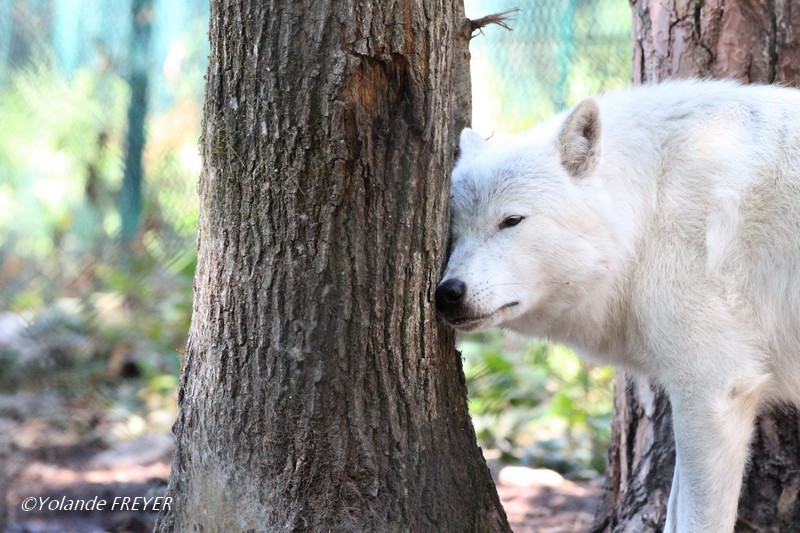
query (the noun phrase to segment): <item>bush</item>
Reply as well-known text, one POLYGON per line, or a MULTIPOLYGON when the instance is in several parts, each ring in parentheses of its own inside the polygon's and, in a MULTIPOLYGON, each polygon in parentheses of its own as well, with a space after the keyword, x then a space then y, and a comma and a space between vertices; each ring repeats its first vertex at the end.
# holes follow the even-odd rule
POLYGON ((595 477, 604 471, 606 453, 610 437, 610 423, 613 399, 611 389, 613 370, 607 367, 597 367, 581 361, 568 348, 539 341, 527 341, 515 336, 497 331, 461 337, 458 346, 462 354, 469 393, 470 409, 481 447, 500 450, 504 460, 551 468, 575 478, 595 477))

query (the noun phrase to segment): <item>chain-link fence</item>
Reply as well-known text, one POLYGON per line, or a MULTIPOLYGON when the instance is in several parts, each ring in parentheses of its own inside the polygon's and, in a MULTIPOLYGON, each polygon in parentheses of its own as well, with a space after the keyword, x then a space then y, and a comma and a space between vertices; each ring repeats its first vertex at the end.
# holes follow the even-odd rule
MULTIPOLYGON (((207 35, 209 8, 207 0, 0 0, 0 392, 47 388, 73 398, 84 393, 81 405, 92 403, 127 413, 119 419, 126 424, 144 412, 148 418, 137 427, 166 431, 174 416, 174 391, 179 361, 176 349, 184 345, 190 316, 198 207, 196 185, 200 170, 198 143, 208 46, 207 35), (128 377, 143 378, 119 394, 108 395, 110 388, 128 377)), ((83 419, 73 411, 68 418, 73 422, 83 419)))
POLYGON ((543 119, 575 103, 584 96, 628 85, 630 81, 631 41, 631 13, 627 0, 467 0, 465 4, 467 17, 474 18, 518 8, 509 21, 510 31, 495 25, 488 26, 471 41, 473 93, 473 126, 487 137, 495 133, 512 133, 527 129, 543 119))
POLYGON ((36 309, 59 297, 76 293, 88 274, 95 276, 98 259, 127 269, 120 244, 129 248, 143 247, 145 253, 133 255, 162 263, 176 260, 176 253, 193 249, 197 204, 194 191, 200 165, 197 143, 207 48, 208 4, 203 0, 119 0, 8 0, 0 4, 0 236, 0 310, 36 309))

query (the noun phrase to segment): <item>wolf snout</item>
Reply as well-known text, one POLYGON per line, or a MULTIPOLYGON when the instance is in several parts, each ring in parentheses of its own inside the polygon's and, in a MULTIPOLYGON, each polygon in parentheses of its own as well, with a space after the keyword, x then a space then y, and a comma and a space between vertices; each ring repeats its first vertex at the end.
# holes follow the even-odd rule
POLYGON ((438 284, 435 293, 435 298, 437 309, 444 314, 452 314, 461 309, 467 289, 466 285, 461 279, 454 278, 444 280, 438 284))

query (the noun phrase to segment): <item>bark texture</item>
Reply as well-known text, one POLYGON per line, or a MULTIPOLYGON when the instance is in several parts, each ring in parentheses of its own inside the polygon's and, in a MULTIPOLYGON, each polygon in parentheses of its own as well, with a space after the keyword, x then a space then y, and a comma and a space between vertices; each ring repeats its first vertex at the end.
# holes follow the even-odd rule
POLYGON ((800 82, 800 4, 795 0, 631 0, 633 11, 633 79, 635 83, 653 82, 669 78, 728 78, 751 83, 777 83, 796 87, 800 82))
POLYGON ((596 533, 649 532, 662 531, 666 515, 666 509, 675 463, 675 454, 670 403, 662 392, 619 371, 615 379, 614 412, 603 498, 599 506, 591 532, 596 533))
MULTIPOLYGON (((800 86, 800 0, 633 0, 633 79, 636 84, 673 78, 733 78, 745 83, 773 83, 790 86, 800 86)), ((605 498, 598 512, 593 532, 642 532, 659 531, 663 528, 674 463, 674 444, 669 404, 665 396, 645 384, 637 385, 630 379, 620 375, 616 384, 614 417, 605 498)), ((736 532, 783 533, 800 532, 800 419, 795 408, 783 408, 761 417, 757 423, 752 445, 753 452, 741 496, 736 532)))
POLYGON ((460 3, 447 0, 368 0, 344 1, 212 0, 209 61, 202 144, 204 168, 199 187, 201 209, 193 317, 179 394, 180 410, 174 428, 176 443, 169 493, 174 503, 158 520, 158 531, 508 531, 507 522, 475 437, 467 409, 465 383, 452 335, 438 325, 431 298, 445 254, 450 172, 458 128, 469 119, 469 91, 462 86, 470 30, 460 3))

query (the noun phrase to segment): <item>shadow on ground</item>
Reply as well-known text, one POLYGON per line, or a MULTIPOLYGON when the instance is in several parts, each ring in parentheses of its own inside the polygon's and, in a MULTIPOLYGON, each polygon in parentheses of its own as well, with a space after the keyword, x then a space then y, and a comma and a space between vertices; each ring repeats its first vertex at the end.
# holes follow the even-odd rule
MULTIPOLYGON (((169 471, 172 437, 165 435, 152 435, 106 447, 89 443, 65 446, 48 446, 15 452, 11 460, 12 474, 6 485, 5 503, 8 507, 5 533, 122 532, 138 533, 152 531, 157 514, 153 504, 158 501, 163 505, 169 471), (106 501, 105 509, 100 510, 75 510, 80 500, 85 507, 92 502, 106 501), (36 498, 32 510, 24 511, 22 506, 31 504, 29 498, 36 498)), ((499 493, 515 533, 564 533, 585 531, 590 525, 601 489, 597 481, 574 483, 549 470, 492 465, 499 493)), ((32 429, 21 428, 19 435, 32 429)))

